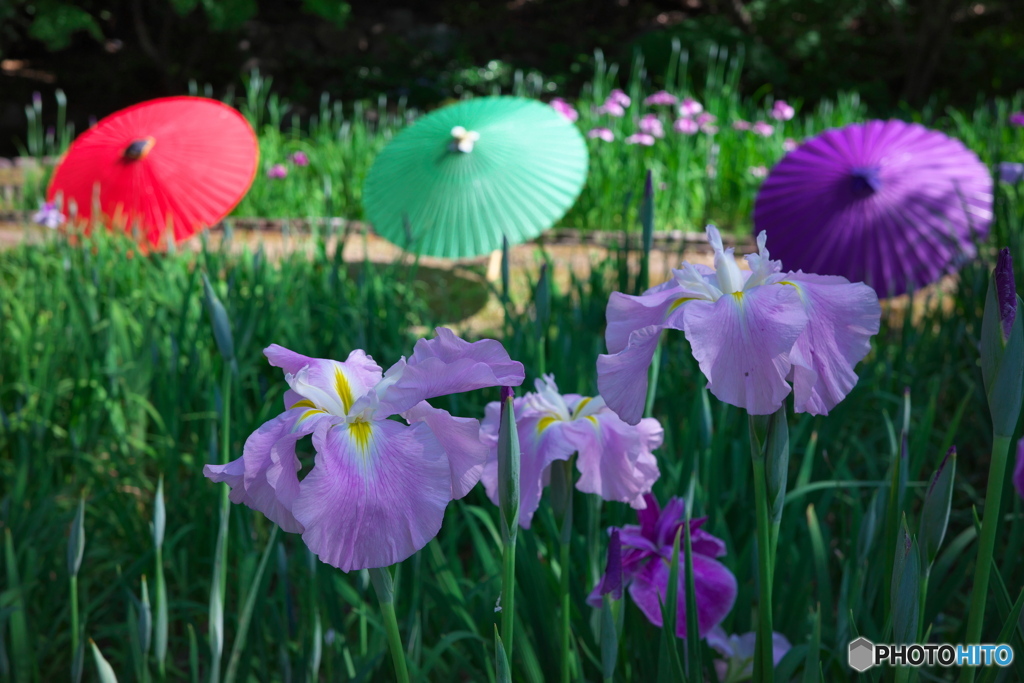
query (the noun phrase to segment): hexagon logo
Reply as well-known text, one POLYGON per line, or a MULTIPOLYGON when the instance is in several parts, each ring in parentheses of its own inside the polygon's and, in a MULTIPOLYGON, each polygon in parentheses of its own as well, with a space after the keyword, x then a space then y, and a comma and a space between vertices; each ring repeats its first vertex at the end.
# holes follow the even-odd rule
POLYGON ((870 668, 874 665, 874 644, 865 638, 861 637, 849 643, 848 662, 850 667, 858 672, 863 672, 870 668))

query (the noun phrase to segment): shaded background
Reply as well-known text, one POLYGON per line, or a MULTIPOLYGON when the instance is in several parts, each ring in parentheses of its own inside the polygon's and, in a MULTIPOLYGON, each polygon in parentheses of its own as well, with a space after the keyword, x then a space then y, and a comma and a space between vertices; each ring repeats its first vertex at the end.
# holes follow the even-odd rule
POLYGON ((900 107, 974 106, 979 100, 1024 89, 1024 2, 1017 0, 658 0, 647 2, 632 0, 354 0, 347 3, 330 0, 3 0, 0 4, 0 155, 14 154, 25 127, 24 108, 34 91, 41 91, 52 116, 52 93, 57 87, 67 92, 70 118, 81 131, 91 116, 101 117, 142 99, 187 92, 189 80, 210 85, 218 98, 233 87, 241 93, 245 76, 253 67, 274 78, 274 90, 290 100, 300 115, 314 106, 323 90, 346 100, 405 95, 414 106, 428 107, 446 98, 510 83, 516 68, 541 75, 549 92, 572 96, 590 76, 594 48, 603 48, 609 60, 627 64, 636 50, 644 52, 654 86, 664 70, 673 37, 678 37, 691 53, 690 68, 698 83, 712 43, 745 51, 743 92, 811 102, 843 90, 856 90, 879 116, 900 107))

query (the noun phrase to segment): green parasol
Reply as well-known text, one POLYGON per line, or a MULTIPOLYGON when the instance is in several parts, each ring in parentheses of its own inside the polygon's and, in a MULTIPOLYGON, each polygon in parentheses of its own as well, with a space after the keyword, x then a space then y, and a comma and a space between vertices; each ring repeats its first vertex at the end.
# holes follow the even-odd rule
POLYGON ((363 187, 364 212, 378 234, 410 251, 423 255, 451 258, 479 256, 500 248, 504 237, 513 245, 534 238, 557 221, 575 201, 587 177, 588 155, 584 139, 575 126, 549 106, 536 100, 512 97, 480 97, 435 110, 398 134, 376 158, 363 187))

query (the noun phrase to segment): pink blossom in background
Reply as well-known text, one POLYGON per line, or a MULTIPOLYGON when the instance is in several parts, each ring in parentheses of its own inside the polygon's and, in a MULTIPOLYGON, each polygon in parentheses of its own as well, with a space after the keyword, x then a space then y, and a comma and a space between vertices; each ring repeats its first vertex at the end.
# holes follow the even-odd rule
POLYGON ((593 139, 600 139, 611 143, 615 138, 614 132, 607 128, 599 127, 591 129, 587 134, 587 137, 593 139))
POLYGON ((294 165, 304 167, 309 165, 309 159, 306 153, 302 151, 295 151, 289 158, 294 165))
POLYGON ((623 116, 625 112, 623 106, 616 102, 608 100, 605 103, 595 109, 598 114, 606 114, 610 116, 618 118, 623 116))
POLYGON ((649 96, 644 100, 644 104, 649 105, 675 105, 677 101, 677 97, 664 90, 661 90, 649 96))
POLYGON ((731 124, 733 129, 739 131, 745 131, 750 130, 752 126, 750 122, 740 119, 735 121, 731 124))
POLYGON ((638 144, 646 146, 652 146, 655 142, 654 136, 644 133, 637 133, 627 137, 625 140, 625 144, 638 144))
POLYGON ((708 135, 714 135, 719 131, 718 127, 709 123, 705 123, 700 126, 701 131, 708 135))
POLYGON ((695 119, 698 124, 702 126, 717 121, 717 117, 712 114, 707 112, 703 112, 698 114, 695 119))
POLYGON ((683 99, 679 107, 679 115, 686 117, 692 117, 702 113, 703 111, 703 105, 690 97, 687 98, 683 99))
POLYGON ((574 107, 563 99, 558 97, 551 99, 550 106, 553 108, 560 114, 571 122, 575 122, 578 118, 578 113, 574 107))
POLYGON ((631 103, 631 99, 625 92, 620 89, 613 89, 606 99, 606 102, 613 102, 624 108, 629 107, 631 103))
POLYGON ((1014 126, 1020 127, 1024 127, 1024 111, 1019 112, 1015 112, 1009 116, 1009 123, 1014 126))
POLYGON ((767 168, 764 166, 756 166, 748 168, 748 172, 756 178, 764 178, 767 176, 768 172, 767 168))
POLYGON ((793 150, 797 148, 798 144, 794 139, 790 138, 785 138, 782 144, 783 149, 788 152, 793 150))
POLYGON ((793 118, 795 114, 795 109, 783 100, 779 100, 774 103, 771 112, 771 117, 779 121, 787 121, 793 118))
POLYGON ((656 138, 662 138, 665 134, 663 125, 660 119, 655 114, 648 114, 641 117, 639 124, 640 132, 650 135, 656 138))
POLYGON ((273 179, 282 179, 286 177, 288 173, 288 170, 286 166, 282 164, 274 164, 267 172, 267 177, 273 179))
POLYGON ((756 134, 764 137, 768 137, 772 135, 774 131, 774 126, 764 121, 758 121, 752 125, 752 131, 756 134))
POLYGON ((694 119, 684 117, 676 120, 673 125, 674 131, 688 135, 692 135, 696 133, 700 130, 700 127, 694 119))

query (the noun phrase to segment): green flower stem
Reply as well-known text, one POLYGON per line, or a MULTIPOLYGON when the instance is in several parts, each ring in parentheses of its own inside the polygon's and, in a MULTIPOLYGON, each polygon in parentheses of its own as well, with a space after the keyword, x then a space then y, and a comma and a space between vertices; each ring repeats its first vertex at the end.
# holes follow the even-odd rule
POLYGON ((368 571, 377 594, 395 670, 395 680, 399 683, 409 683, 409 676, 395 610, 392 578, 388 568, 370 568, 368 571))
POLYGON ((560 578, 561 614, 561 650, 562 654, 561 671, 561 683, 569 683, 572 657, 572 651, 570 646, 571 636, 569 572, 570 558, 570 550, 573 521, 573 488, 572 465, 574 458, 571 458, 562 465, 564 473, 562 480, 563 488, 562 504, 564 508, 562 512, 560 544, 560 578))
MULTIPOLYGON (((980 540, 965 641, 966 644, 980 643, 995 542, 998 529, 1000 507, 1008 454, 1011 444, 1011 437, 994 435, 980 540)), ((963 667, 960 680, 964 683, 970 683, 975 679, 976 667, 963 667)))
POLYGON ((501 638, 508 660, 511 666, 514 629, 515 566, 515 560, 518 526, 516 522, 503 539, 503 565, 502 578, 501 611, 502 615, 501 638))
POLYGON ((77 573, 70 576, 70 599, 71 621, 71 651, 73 660, 77 655, 79 644, 80 631, 79 626, 78 589, 77 573))
POLYGON ((773 635, 772 614, 772 581, 773 571, 771 553, 771 535, 768 516, 768 507, 764 458, 756 455, 752 457, 753 465, 758 562, 759 596, 758 610, 757 651, 760 656, 755 662, 755 683, 772 683, 774 670, 772 639, 773 635))
MULTIPOLYGON (((223 364, 222 391, 222 405, 223 409, 221 431, 221 443, 220 464, 227 464, 230 460, 230 436, 231 414, 232 374, 229 361, 225 360, 223 364)), ((226 599, 227 558, 227 520, 230 513, 230 502, 229 498, 230 490, 229 486, 221 486, 221 522, 224 533, 224 544, 221 550, 223 560, 219 579, 222 600, 226 599)))

